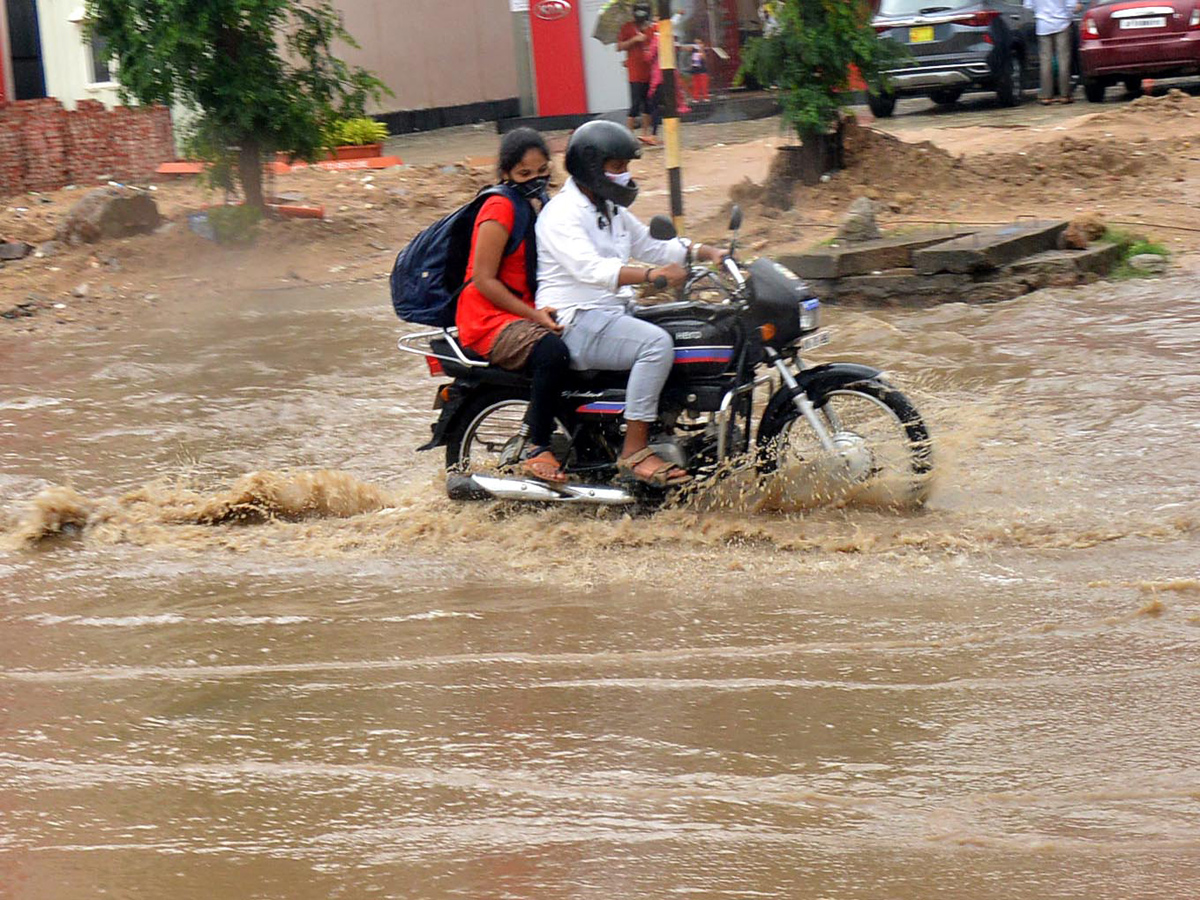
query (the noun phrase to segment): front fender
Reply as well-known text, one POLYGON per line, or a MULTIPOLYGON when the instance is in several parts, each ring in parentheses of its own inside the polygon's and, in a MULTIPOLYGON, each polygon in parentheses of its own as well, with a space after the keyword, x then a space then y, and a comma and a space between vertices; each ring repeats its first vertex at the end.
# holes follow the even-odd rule
MULTIPOLYGON (((820 407, 822 398, 831 391, 866 381, 878 381, 887 384, 880 369, 849 363, 832 363, 805 369, 797 374, 798 390, 802 390, 816 407, 820 407)), ((784 385, 772 397, 764 411, 759 430, 759 440, 770 439, 780 432, 785 424, 796 415, 796 408, 793 402, 794 393, 784 385)))

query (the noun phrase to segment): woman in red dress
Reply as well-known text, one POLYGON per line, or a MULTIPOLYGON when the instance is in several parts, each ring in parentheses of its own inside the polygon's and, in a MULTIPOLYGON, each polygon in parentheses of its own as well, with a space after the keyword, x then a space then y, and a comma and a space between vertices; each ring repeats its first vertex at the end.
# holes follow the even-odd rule
POLYGON ((556 396, 569 369, 569 355, 553 310, 534 307, 536 288, 536 246, 532 222, 547 199, 551 156, 542 135, 531 129, 519 128, 506 135, 501 144, 498 168, 501 183, 512 188, 504 195, 493 196, 484 203, 477 215, 466 276, 467 284, 459 297, 456 318, 461 343, 499 367, 528 374, 532 380, 531 401, 527 417, 530 445, 520 467, 524 475, 552 483, 565 483, 567 479, 550 446, 556 396), (517 218, 516 203, 528 203, 533 209, 523 238, 510 253, 506 253, 517 218))

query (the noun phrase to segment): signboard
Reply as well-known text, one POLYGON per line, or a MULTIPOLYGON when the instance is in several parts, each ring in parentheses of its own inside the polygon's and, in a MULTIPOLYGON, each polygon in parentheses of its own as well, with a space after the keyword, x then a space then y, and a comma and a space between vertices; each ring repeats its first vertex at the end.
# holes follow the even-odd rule
POLYGON ((530 0, 529 9, 539 116, 572 115, 586 113, 588 108, 584 71, 580 18, 578 5, 581 0, 530 0))

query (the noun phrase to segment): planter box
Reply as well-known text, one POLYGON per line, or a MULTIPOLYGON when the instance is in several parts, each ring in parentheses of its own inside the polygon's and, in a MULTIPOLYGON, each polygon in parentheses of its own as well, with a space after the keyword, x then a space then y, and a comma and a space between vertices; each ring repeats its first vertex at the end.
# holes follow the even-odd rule
MULTIPOLYGON (((377 143, 366 145, 348 145, 340 146, 327 153, 326 160, 350 160, 376 158, 382 157, 383 143, 377 143)), ((275 159, 277 163, 291 164, 292 162, 290 154, 283 152, 278 152, 275 159)))
POLYGON ((382 156, 383 143, 376 143, 362 146, 353 145, 339 146, 330 155, 331 159, 343 160, 373 158, 382 156))

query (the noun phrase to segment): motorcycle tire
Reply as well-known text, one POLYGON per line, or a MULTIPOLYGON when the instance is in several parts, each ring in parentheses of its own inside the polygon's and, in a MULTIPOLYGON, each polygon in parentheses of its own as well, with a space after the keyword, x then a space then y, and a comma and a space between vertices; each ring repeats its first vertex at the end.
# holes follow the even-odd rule
POLYGON ((509 411, 503 424, 497 422, 497 427, 506 431, 512 426, 512 438, 517 437, 517 430, 528 406, 528 396, 517 389, 497 389, 483 392, 465 403, 445 435, 446 467, 448 471, 463 472, 473 467, 469 458, 471 444, 489 418, 494 418, 503 410, 509 411), (513 415, 519 405, 520 416, 513 415))
MULTIPOLYGON (((826 380, 818 389, 810 388, 809 397, 817 411, 823 415, 839 442, 846 440, 842 435, 850 435, 865 446, 866 441, 852 430, 838 430, 827 418, 827 406, 842 396, 863 401, 889 414, 895 429, 897 455, 893 467, 897 471, 885 473, 892 478, 898 478, 894 499, 899 503, 918 505, 926 499, 933 469, 933 455, 928 429, 917 409, 905 395, 887 383, 876 379, 862 379, 848 372, 843 378, 826 380)), ((783 390, 771 402, 764 413, 758 435, 760 473, 770 475, 781 469, 780 457, 786 451, 791 427, 798 426, 812 433, 800 412, 783 390)), ((873 460, 861 481, 883 474, 881 470, 872 469, 873 460)), ((871 458, 874 448, 866 447, 865 453, 871 458)))

